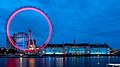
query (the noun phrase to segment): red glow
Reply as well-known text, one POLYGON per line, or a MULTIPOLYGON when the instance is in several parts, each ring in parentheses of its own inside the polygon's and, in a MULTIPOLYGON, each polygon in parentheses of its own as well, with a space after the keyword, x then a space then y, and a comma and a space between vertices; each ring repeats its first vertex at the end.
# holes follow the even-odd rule
POLYGON ((15 58, 11 59, 8 59, 6 66, 7 64, 7 67, 17 67, 18 65, 18 60, 15 58))
POLYGON ((38 9, 31 7, 26 7, 19 9, 12 14, 9 18, 7 22, 7 29, 6 27, 7 32, 6 30, 9 41, 13 44, 12 45, 18 49, 25 51, 23 49, 16 45, 16 44, 13 40, 10 35, 10 29, 9 31, 10 25, 10 24, 13 18, 19 13, 23 11, 30 10, 36 11, 37 12, 44 16, 44 17, 46 20, 49 26, 49 32, 48 36, 46 40, 41 47, 40 45, 39 48, 39 49, 43 49, 48 43, 50 40, 52 33, 52 25, 48 17, 45 13, 38 9))

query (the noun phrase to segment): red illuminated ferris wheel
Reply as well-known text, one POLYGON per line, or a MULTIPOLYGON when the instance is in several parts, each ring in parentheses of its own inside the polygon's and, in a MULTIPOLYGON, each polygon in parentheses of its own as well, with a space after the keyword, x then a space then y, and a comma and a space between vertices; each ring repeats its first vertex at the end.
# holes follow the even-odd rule
MULTIPOLYGON (((28 10, 36 11, 37 12, 43 16, 47 22, 49 27, 49 33, 46 40, 42 45, 43 46, 39 46, 39 49, 42 49, 47 45, 51 38, 52 34, 52 25, 50 20, 46 14, 42 11, 36 8, 30 7, 25 7, 21 8, 12 13, 10 17, 8 19, 6 27, 6 32, 9 40, 14 47, 20 50, 26 51, 24 50, 18 46, 16 44, 12 38, 10 34, 10 26, 11 22, 15 16, 21 12, 28 10)), ((30 36, 31 38, 32 36, 32 32, 29 28, 30 36)), ((32 42, 34 46, 34 42, 32 38, 32 42)), ((36 50, 35 48, 34 50, 36 50)), ((30 46, 30 43, 29 44, 30 46)))

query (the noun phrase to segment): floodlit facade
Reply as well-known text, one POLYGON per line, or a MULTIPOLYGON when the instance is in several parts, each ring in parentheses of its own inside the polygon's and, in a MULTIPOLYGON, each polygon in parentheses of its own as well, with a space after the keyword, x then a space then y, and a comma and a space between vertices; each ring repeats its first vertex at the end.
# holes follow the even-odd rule
POLYGON ((45 54, 64 54, 65 52, 63 46, 64 45, 56 44, 58 45, 54 44, 49 44, 41 51, 45 54), (52 47, 53 47, 53 48, 52 49, 52 47))
POLYGON ((110 47, 106 44, 90 44, 86 43, 82 44, 69 44, 65 43, 67 44, 49 44, 41 51, 45 54, 70 54, 74 55, 75 54, 79 55, 84 54, 109 54, 110 52, 110 47))
POLYGON ((104 44, 102 45, 96 44, 98 45, 91 44, 90 49, 90 54, 109 54, 110 53, 110 49, 109 46, 104 44))
POLYGON ((13 35, 15 39, 16 45, 24 50, 28 49, 27 48, 28 42, 28 34, 27 34, 24 32, 20 32, 18 33, 13 35))
MULTIPOLYGON (((66 54, 77 55, 92 54, 110 54, 110 48, 106 43, 104 44, 94 44, 86 43, 76 44, 75 41, 75 39, 73 44, 66 43, 64 44, 47 44, 47 46, 44 46, 46 47, 42 49, 37 51, 38 53, 45 54, 66 54)), ((34 39, 29 41, 29 37, 28 34, 27 34, 24 32, 20 32, 16 34, 13 34, 12 38, 16 44, 16 45, 25 50, 26 49, 33 50, 37 47, 36 44, 36 40, 34 39), (30 46, 27 44, 30 43, 30 46), (33 46, 33 42, 34 40, 34 44, 33 46)), ((16 48, 13 46, 12 45, 9 41, 7 36, 6 42, 7 46, 8 49, 12 48, 16 48)))
MULTIPOLYGON (((27 45, 28 47, 28 34, 27 34, 24 32, 20 32, 16 34, 14 32, 13 36, 11 36, 13 40, 16 44, 17 46, 24 50, 28 48, 27 45)), ((7 49, 14 48, 12 49, 16 49, 10 42, 8 38, 8 35, 6 38, 6 43, 7 49)))

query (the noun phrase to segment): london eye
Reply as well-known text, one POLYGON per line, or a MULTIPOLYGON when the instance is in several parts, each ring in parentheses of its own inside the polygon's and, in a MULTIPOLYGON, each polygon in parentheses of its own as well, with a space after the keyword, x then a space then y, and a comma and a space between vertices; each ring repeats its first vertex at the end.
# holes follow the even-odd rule
MULTIPOLYGON (((48 25, 49 30, 48 33, 47 37, 44 43, 40 46, 38 46, 39 49, 43 49, 49 42, 52 36, 52 25, 50 20, 48 16, 42 11, 36 8, 32 7, 23 7, 15 11, 9 16, 6 26, 6 32, 9 40, 14 47, 20 50, 23 50, 24 51, 28 49, 23 49, 22 47, 18 46, 18 45, 12 38, 10 34, 11 30, 10 29, 10 24, 11 24, 14 17, 18 14, 22 12, 30 10, 30 11, 34 11, 38 13, 43 16, 46 21, 48 25)), ((32 41, 33 47, 35 44, 35 42, 32 36, 32 30, 30 29, 28 29, 30 36, 29 34, 29 38, 27 34, 26 36, 26 41, 29 41, 27 44, 27 48, 30 47, 30 41, 31 39, 32 41)), ((35 50, 36 50, 36 48, 32 49, 35 50)), ((19 40, 19 39, 18 38, 18 40, 19 40)), ((24 46, 24 48, 25 48, 25 47, 24 46)))

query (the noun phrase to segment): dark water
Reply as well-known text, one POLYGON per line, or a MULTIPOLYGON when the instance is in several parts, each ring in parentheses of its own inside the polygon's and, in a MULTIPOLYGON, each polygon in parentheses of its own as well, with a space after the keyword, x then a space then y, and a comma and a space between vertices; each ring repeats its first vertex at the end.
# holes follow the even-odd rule
POLYGON ((97 57, 46 57, 44 58, 0 58, 0 67, 106 67, 106 64, 109 63, 120 63, 120 57, 99 57, 101 58, 97 57))

